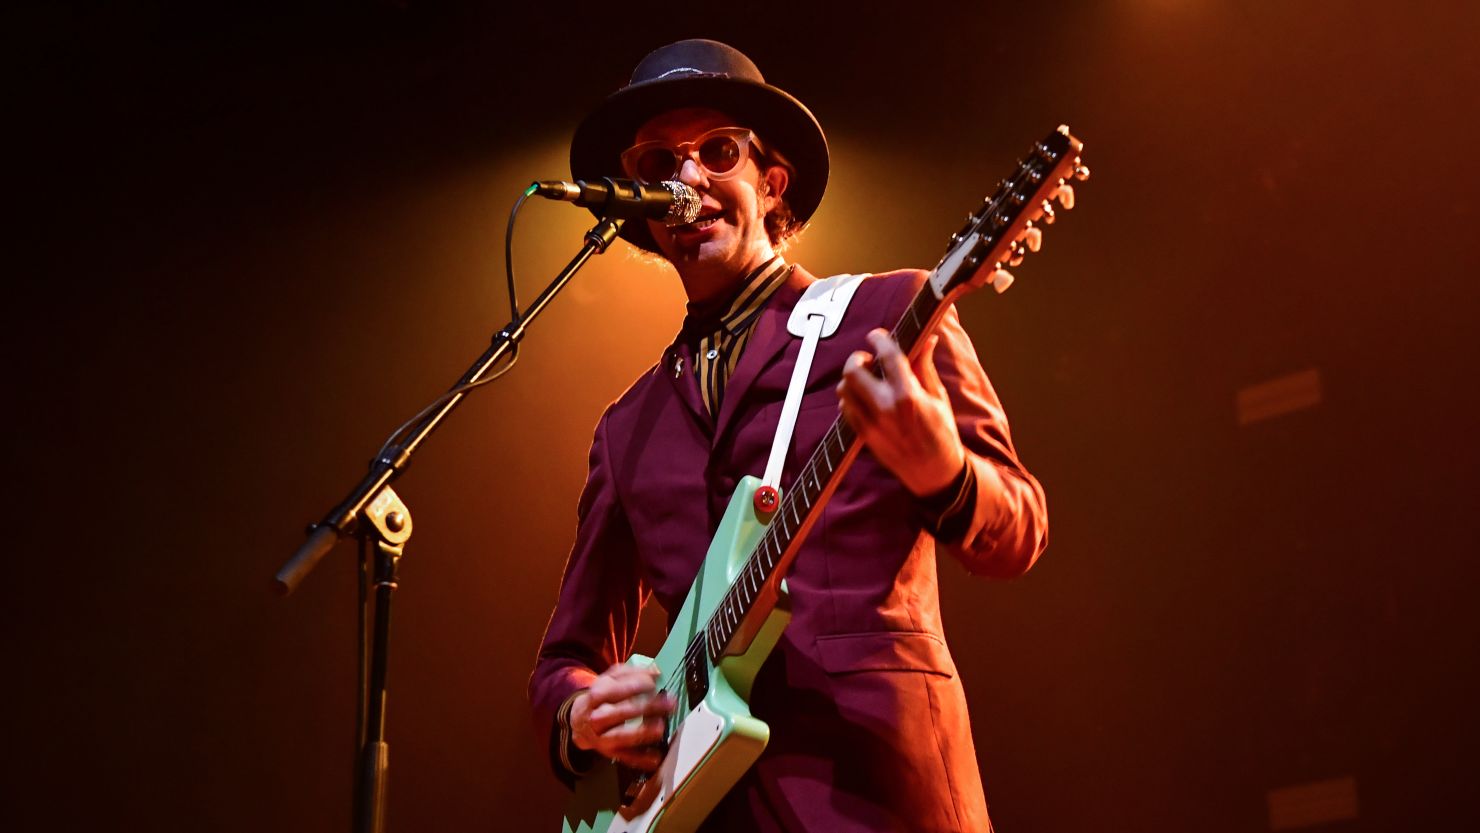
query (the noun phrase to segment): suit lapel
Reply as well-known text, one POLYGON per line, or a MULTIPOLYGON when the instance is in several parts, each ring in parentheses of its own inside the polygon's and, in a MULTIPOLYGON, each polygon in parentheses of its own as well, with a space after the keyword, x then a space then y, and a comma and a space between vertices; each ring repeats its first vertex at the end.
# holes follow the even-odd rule
POLYGON ((733 374, 725 386, 719 416, 715 424, 714 441, 716 446, 734 420, 740 404, 759 375, 794 339, 787 330, 787 321, 793 308, 805 290, 815 279, 798 265, 787 281, 777 289, 754 323, 752 332, 733 374))
POLYGON ((692 416, 706 433, 712 434, 715 424, 712 416, 704 405, 694 372, 694 360, 686 347, 676 343, 663 353, 664 357, 656 371, 674 387, 676 396, 686 407, 692 416))

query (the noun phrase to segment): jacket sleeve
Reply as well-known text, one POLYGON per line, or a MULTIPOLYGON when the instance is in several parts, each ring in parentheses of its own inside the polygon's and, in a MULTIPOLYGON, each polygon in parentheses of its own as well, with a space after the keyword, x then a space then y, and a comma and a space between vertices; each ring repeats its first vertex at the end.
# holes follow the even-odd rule
POLYGON ((572 694, 588 687, 598 672, 626 659, 632 651, 641 608, 650 592, 638 575, 636 544, 617 492, 606 440, 609 411, 598 424, 589 457, 588 477, 579 501, 576 541, 566 563, 556 605, 546 629, 528 686, 532 715, 538 736, 550 739, 553 769, 567 783, 572 773, 561 759, 563 740, 557 716, 572 694))
MULTIPOLYGON (((937 544, 963 563, 971 573, 999 578, 1012 578, 1027 572, 1047 545, 1047 514, 1044 490, 1019 460, 1011 440, 1006 415, 953 305, 948 306, 935 331, 939 337, 934 356, 937 370, 949 397, 959 434, 966 452, 966 468, 946 492, 917 499, 924 527, 935 536, 937 544)), ((925 271, 907 270, 886 276, 894 288, 884 312, 891 324, 901 316, 929 276, 925 271)))
POLYGON ((971 572, 1005 579, 1024 574, 1044 551, 1048 539, 1046 499, 1041 485, 1019 460, 1011 440, 1005 412, 952 305, 946 312, 937 329, 940 339, 935 352, 936 368, 950 397, 958 432, 967 452, 966 470, 957 482, 964 492, 954 501, 956 511, 940 525, 936 542, 961 561, 971 572))

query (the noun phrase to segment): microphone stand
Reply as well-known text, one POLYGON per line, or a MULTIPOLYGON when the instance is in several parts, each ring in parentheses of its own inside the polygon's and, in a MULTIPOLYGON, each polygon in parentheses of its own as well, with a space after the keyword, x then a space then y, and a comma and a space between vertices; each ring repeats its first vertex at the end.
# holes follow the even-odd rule
POLYGON ((389 750, 385 735, 387 665, 391 600, 398 583, 398 565, 412 530, 410 511, 389 484, 408 468, 413 453, 468 393, 466 386, 476 383, 517 346, 533 321, 592 255, 604 253, 617 236, 625 219, 606 216, 585 234, 583 248, 522 314, 516 309, 510 322, 496 333, 491 345, 449 391, 445 401, 420 420, 402 443, 388 443, 370 464, 370 472, 317 524, 310 527, 308 539, 273 577, 272 588, 282 596, 291 593, 342 537, 356 536, 360 550, 358 662, 357 741, 353 830, 357 833, 384 833, 389 750), (367 584, 374 586, 374 620, 371 641, 366 645, 368 606, 367 584))

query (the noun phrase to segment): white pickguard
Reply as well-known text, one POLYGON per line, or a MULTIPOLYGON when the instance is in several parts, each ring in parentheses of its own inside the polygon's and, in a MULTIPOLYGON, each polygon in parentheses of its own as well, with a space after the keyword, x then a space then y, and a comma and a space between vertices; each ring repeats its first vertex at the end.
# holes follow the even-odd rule
POLYGON ((702 701, 682 722, 670 740, 669 751, 658 771, 650 779, 658 781, 658 795, 643 812, 631 818, 619 813, 612 821, 607 833, 647 833, 669 802, 697 767, 714 747, 723 733, 724 720, 702 701))

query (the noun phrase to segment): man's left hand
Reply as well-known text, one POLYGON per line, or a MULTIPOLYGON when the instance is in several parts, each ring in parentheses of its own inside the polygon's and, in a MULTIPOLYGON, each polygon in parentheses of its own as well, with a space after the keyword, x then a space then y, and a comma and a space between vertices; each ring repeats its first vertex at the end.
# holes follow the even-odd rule
POLYGON ((875 354, 859 351, 851 355, 843 367, 843 377, 837 388, 845 417, 875 457, 902 482, 911 493, 921 497, 936 494, 951 484, 966 463, 965 450, 959 437, 947 392, 936 371, 933 356, 939 336, 930 335, 912 364, 886 329, 876 329, 867 335, 875 354))

